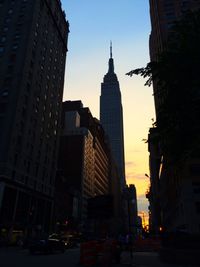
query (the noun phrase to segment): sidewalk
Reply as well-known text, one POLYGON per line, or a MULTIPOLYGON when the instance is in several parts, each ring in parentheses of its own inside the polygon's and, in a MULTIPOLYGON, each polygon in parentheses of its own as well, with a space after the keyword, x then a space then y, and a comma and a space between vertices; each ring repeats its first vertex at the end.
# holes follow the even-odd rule
POLYGON ((123 252, 121 256, 121 263, 119 264, 114 264, 111 266, 116 267, 123 267, 127 266, 138 267, 198 267, 198 265, 182 264, 174 264, 162 262, 160 260, 158 253, 154 252, 134 252, 133 255, 132 265, 131 263, 130 252, 123 252))
POLYGON ((121 263, 119 264, 114 264, 113 267, 123 267, 127 266, 138 267, 171 267, 171 265, 164 265, 160 262, 159 257, 157 253, 147 252, 134 252, 133 254, 132 263, 131 260, 130 252, 126 251, 121 254, 121 263))

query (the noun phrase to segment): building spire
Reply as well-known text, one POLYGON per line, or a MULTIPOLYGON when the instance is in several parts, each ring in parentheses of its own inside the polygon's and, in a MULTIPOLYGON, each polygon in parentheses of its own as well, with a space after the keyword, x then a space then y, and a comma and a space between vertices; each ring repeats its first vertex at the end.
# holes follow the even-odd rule
POLYGON ((112 56, 112 41, 110 41, 110 53, 109 66, 108 73, 114 73, 114 62, 112 56))
POLYGON ((110 58, 112 58, 112 41, 110 41, 110 58))

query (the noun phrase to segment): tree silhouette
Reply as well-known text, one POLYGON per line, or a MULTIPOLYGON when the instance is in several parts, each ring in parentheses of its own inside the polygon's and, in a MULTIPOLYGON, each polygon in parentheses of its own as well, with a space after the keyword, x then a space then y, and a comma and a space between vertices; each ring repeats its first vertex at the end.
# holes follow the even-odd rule
POLYGON ((155 81, 157 90, 154 92, 155 98, 158 93, 162 98, 157 115, 157 119, 155 123, 158 129, 160 135, 163 153, 169 155, 172 160, 176 160, 185 155, 194 151, 200 144, 200 66, 200 11, 189 12, 180 20, 174 23, 165 46, 165 50, 159 55, 157 62, 149 62, 146 67, 133 70, 127 73, 127 75, 132 76, 133 74, 140 75, 146 79, 145 85, 149 86, 155 81))

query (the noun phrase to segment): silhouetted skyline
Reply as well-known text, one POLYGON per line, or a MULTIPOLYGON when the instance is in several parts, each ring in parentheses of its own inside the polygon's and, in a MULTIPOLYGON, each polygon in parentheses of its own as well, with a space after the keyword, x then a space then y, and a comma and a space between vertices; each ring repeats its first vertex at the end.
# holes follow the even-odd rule
POLYGON ((119 1, 113 0, 91 1, 63 0, 62 2, 70 23, 69 48, 67 59, 64 100, 74 100, 81 99, 85 106, 89 107, 94 115, 99 119, 99 106, 100 86, 102 81, 102 77, 107 71, 107 60, 109 56, 108 47, 111 39, 113 43, 113 51, 115 58, 115 66, 120 84, 123 102, 124 120, 125 159, 126 167, 126 173, 127 183, 134 183, 137 189, 139 210, 147 210, 148 203, 145 197, 145 192, 149 181, 144 175, 148 170, 148 158, 147 145, 141 140, 147 138, 148 130, 152 123, 151 119, 154 117, 154 110, 152 92, 152 88, 145 88, 143 79, 136 77, 132 80, 124 74, 132 68, 143 66, 149 61, 149 41, 150 27, 149 4, 149 0, 138 0, 134 1, 130 0, 119 1))

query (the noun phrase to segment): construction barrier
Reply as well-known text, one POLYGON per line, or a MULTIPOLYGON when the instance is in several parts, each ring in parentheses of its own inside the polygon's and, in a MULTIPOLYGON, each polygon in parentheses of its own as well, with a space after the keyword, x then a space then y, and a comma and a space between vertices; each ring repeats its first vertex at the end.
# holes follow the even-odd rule
POLYGON ((112 252, 113 251, 112 244, 112 240, 108 239, 103 243, 102 249, 102 253, 100 255, 99 261, 99 265, 102 267, 107 267, 111 266, 112 262, 112 255, 113 257, 112 252))
POLYGON ((110 239, 105 239, 107 240, 99 241, 92 241, 86 242, 81 244, 80 249, 80 264, 87 267, 92 266, 96 264, 101 267, 106 267, 111 266, 113 260, 117 261, 118 263, 120 260, 120 256, 119 249, 117 245, 117 241, 110 239))
POLYGON ((87 267, 94 266, 96 264, 97 260, 97 251, 96 247, 97 243, 96 241, 88 241, 90 242, 81 243, 80 250, 80 264, 87 267))
POLYGON ((134 244, 134 246, 137 251, 159 251, 161 247, 161 240, 158 238, 148 238, 144 239, 140 238, 142 239, 137 239, 134 244))
POLYGON ((97 245, 97 260, 98 266, 104 267, 111 266, 113 261, 116 263, 119 263, 120 261, 120 247, 117 241, 112 239, 107 239, 102 242, 98 242, 97 245))

